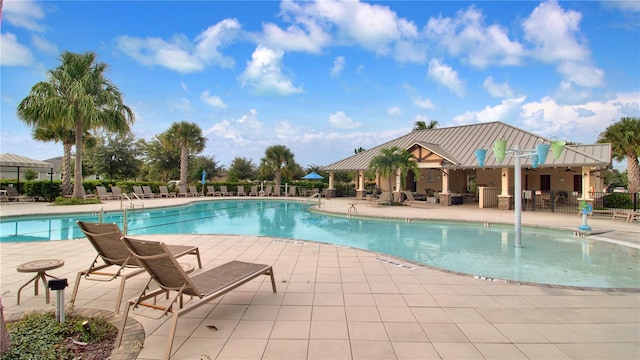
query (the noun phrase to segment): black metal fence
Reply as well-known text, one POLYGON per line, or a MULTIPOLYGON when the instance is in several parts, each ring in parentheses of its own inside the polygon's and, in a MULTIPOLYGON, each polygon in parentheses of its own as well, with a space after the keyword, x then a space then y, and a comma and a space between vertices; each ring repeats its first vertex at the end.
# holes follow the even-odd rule
MULTIPOLYGON (((555 191, 539 192, 524 192, 522 203, 522 207, 524 211, 546 211, 566 213, 578 213, 582 202, 578 193, 569 193, 565 191, 555 191)), ((637 211, 640 207, 640 193, 629 193, 615 192, 611 193, 599 192, 592 192, 589 197, 593 199, 592 204, 594 210, 594 215, 610 215, 615 211, 637 211)))

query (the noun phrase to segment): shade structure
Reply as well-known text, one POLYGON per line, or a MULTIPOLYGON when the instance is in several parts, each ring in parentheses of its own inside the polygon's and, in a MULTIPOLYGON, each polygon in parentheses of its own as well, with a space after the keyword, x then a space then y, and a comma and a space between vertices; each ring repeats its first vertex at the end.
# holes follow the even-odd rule
POLYGON ((315 172, 312 172, 301 178, 307 180, 311 180, 324 179, 323 177, 315 172))

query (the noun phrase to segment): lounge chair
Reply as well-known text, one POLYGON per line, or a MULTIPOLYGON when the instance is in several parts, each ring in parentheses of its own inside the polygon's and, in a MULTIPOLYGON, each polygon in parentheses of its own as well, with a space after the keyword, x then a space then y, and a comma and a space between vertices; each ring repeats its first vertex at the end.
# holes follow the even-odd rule
POLYGON ((162 185, 160 186, 159 187, 160 193, 160 197, 167 197, 165 198, 172 197, 176 198, 176 194, 173 192, 169 192, 167 186, 163 185, 162 185))
MULTIPOLYGON (((169 250, 168 246, 160 242, 123 237, 122 241, 129 249, 131 253, 143 266, 160 288, 149 292, 145 289, 137 298, 129 300, 121 321, 115 347, 120 346, 127 321, 128 313, 131 307, 147 306, 162 313, 154 319, 159 319, 172 313, 172 316, 164 358, 169 359, 171 355, 172 346, 177 327, 177 323, 180 317, 202 306, 251 280, 263 275, 270 276, 273 293, 277 292, 272 266, 266 265, 236 261, 232 261, 214 268, 199 271, 190 276, 183 270, 169 250), (172 292, 176 294, 168 300, 166 306, 155 302, 156 297, 166 292, 172 292), (191 295, 192 299, 182 304, 183 295, 191 295), (152 299, 152 303, 145 303, 147 299, 152 299)), ((140 312, 141 316, 152 317, 148 312, 140 312)))
MULTIPOLYGON (((120 240, 124 235, 116 223, 94 223, 77 221, 77 225, 83 232, 98 253, 87 270, 78 272, 75 282, 75 284, 70 302, 74 303, 77 295, 81 278, 97 281, 112 281, 120 276, 121 280, 115 307, 115 313, 119 312, 124 292, 125 284, 127 279, 145 272, 141 265, 131 254, 120 240)), ((186 246, 172 245, 167 247, 170 254, 175 257, 180 257, 186 255, 196 255, 199 268, 202 268, 200 256, 198 247, 192 246, 186 246)))
POLYGON ((123 194, 122 191, 119 186, 111 186, 111 191, 113 195, 116 199, 121 199, 123 198, 123 194))
POLYGON ((407 199, 403 202, 403 205, 412 206, 416 206, 427 207, 430 205, 426 200, 424 201, 416 200, 414 197, 412 192, 408 191, 404 191, 404 193, 407 199))
POLYGON ((132 186, 133 191, 132 194, 133 195, 140 199, 144 198, 146 197, 143 190, 142 190, 141 186, 137 186, 136 185, 132 186))
POLYGON ((244 189, 244 186, 240 185, 238 185, 237 188, 237 196, 246 196, 246 193, 244 189))
POLYGON ((295 197, 296 195, 296 186, 290 186, 289 188, 289 192, 285 195, 295 197))
POLYGON ((390 204, 391 202, 391 193, 387 191, 383 191, 378 198, 371 201, 376 205, 383 204, 383 203, 390 204))
POLYGON ((34 202, 35 198, 32 196, 28 196, 19 194, 16 188, 11 186, 6 188, 7 192, 8 201, 21 202, 34 202))
POLYGON ((226 185, 221 185, 220 187, 220 191, 223 197, 224 196, 233 196, 234 194, 233 192, 229 191, 228 190, 226 185))
POLYGON ((151 187, 147 185, 148 186, 142 186, 143 194, 144 192, 145 197, 150 198, 155 198, 160 197, 160 194, 154 193, 151 188, 151 187))
POLYGON ((262 195, 267 196, 272 196, 272 188, 274 188, 270 185, 266 185, 268 186, 265 186, 264 190, 264 194, 262 195))
POLYGON ((273 191, 271 195, 272 196, 279 196, 277 197, 281 196, 281 191, 280 186, 275 186, 273 187, 273 191))
POLYGON ((249 194, 249 196, 258 196, 258 194, 259 194, 257 189, 259 188, 256 186, 251 186, 249 194))
POLYGON ((215 196, 215 187, 211 185, 207 185, 207 191, 206 196, 215 196))
POLYGON ((189 193, 194 197, 202 196, 203 195, 199 192, 198 191, 195 185, 190 185, 189 188, 189 193))
POLYGON ((96 186, 96 190, 98 194, 98 198, 101 200, 110 200, 115 199, 115 197, 112 193, 108 192, 104 186, 96 186))
POLYGON ((190 193, 188 193, 186 186, 182 185, 178 185, 178 192, 177 196, 180 197, 185 197, 194 196, 190 193))

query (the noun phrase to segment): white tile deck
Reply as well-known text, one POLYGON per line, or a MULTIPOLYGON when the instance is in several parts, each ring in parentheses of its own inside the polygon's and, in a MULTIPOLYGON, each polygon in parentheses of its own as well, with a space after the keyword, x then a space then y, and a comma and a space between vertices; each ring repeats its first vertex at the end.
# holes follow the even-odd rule
MULTIPOLYGON (((269 237, 189 234, 148 236, 172 244, 199 245, 205 267, 236 259, 273 265, 278 293, 272 293, 267 278, 255 280, 180 319, 171 359, 462 359, 529 359, 640 358, 640 292, 585 290, 492 282, 454 274, 413 264, 413 269, 399 267, 376 260, 376 255, 365 251, 306 241, 286 241, 269 237)), ((16 291, 30 276, 15 270, 18 264, 36 259, 55 258, 65 259, 65 266, 51 271, 54 275, 67 278, 72 286, 77 272, 87 267, 95 252, 86 240, 66 240, 53 242, 0 244, 0 285, 5 314, 54 308, 54 304, 45 305, 43 294, 34 297, 32 286, 23 289, 21 306, 16 305, 16 291)), ((455 206, 430 209, 406 207, 394 208, 393 216, 400 218, 430 218, 513 223, 513 212, 455 206)), ((82 281, 76 307, 112 310, 118 284, 113 282, 82 281)), ((169 324, 166 319, 152 320, 134 315, 144 328, 147 337, 137 359, 162 359, 169 324)), ((595 218, 588 220, 598 238, 626 242, 637 247, 640 242, 640 225, 595 218)), ((97 207, 56 207, 45 204, 2 204, 0 215, 89 211, 119 208, 119 201, 109 201, 97 207)), ((577 215, 525 212, 522 224, 575 229, 581 222, 577 215)), ((346 214, 351 199, 322 199, 322 210, 346 214)), ((125 299, 134 296, 147 280, 142 276, 128 281, 125 299)), ((387 208, 358 204, 358 215, 383 216, 387 208)), ((201 199, 145 199, 146 206, 162 206, 201 199)), ((406 264, 404 260, 385 257, 406 264)))

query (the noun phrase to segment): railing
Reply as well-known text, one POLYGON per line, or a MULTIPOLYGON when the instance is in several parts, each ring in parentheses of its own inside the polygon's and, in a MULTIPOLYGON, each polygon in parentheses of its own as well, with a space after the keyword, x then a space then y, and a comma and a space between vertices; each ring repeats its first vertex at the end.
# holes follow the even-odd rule
POLYGON ((319 192, 314 194, 302 201, 303 202, 311 202, 311 200, 315 197, 319 198, 318 199, 318 206, 320 209, 321 205, 321 193, 319 192))
MULTIPOLYGON (((133 201, 126 193, 122 193, 120 206, 121 210, 123 207, 123 201, 125 197, 128 201, 129 205, 127 207, 131 208, 131 209, 135 208, 135 205, 133 201)), ((131 193, 132 196, 140 203, 140 207, 144 208, 144 203, 140 197, 135 193, 131 193)))

